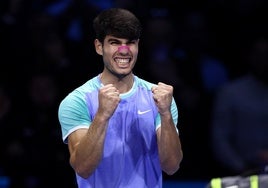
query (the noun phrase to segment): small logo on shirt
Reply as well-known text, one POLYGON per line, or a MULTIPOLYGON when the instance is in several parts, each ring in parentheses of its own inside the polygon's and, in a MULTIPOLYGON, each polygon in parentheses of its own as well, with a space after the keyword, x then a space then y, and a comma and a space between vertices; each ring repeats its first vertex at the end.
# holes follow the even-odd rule
POLYGON ((138 114, 141 115, 151 111, 152 110, 148 110, 144 111, 138 110, 138 114))

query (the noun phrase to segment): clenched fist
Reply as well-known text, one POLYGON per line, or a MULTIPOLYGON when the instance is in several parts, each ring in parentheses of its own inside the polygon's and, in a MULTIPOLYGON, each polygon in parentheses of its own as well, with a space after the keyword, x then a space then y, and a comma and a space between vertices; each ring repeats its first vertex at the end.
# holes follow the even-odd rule
POLYGON ((102 113, 105 116, 103 117, 109 118, 112 116, 118 105, 120 101, 120 97, 119 96, 120 94, 117 88, 112 85, 114 84, 108 84, 100 88, 98 98, 99 96, 99 107, 98 112, 102 113))
POLYGON ((170 111, 173 94, 173 87, 170 85, 165 84, 161 82, 159 82, 157 86, 153 86, 151 89, 153 94, 153 98, 158 108, 159 113, 163 115, 168 112, 169 113, 170 111))

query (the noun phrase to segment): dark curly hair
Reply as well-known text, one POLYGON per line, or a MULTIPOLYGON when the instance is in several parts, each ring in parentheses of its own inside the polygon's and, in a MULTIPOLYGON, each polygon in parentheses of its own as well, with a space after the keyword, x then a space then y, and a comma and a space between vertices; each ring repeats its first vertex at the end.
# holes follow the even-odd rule
POLYGON ((107 35, 110 35, 115 37, 128 39, 131 40, 139 39, 140 37, 142 28, 139 20, 133 13, 128 10, 120 8, 111 8, 101 12, 93 21, 93 27, 95 31, 96 37, 99 41, 103 43, 104 40, 107 35))

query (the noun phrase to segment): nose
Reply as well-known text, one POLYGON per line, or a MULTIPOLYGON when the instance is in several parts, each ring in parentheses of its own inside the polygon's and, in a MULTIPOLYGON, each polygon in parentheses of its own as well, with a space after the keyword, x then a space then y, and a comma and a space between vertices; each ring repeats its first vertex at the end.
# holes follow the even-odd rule
POLYGON ((121 53, 128 53, 130 51, 129 47, 124 45, 125 46, 119 46, 118 48, 118 52, 121 53))

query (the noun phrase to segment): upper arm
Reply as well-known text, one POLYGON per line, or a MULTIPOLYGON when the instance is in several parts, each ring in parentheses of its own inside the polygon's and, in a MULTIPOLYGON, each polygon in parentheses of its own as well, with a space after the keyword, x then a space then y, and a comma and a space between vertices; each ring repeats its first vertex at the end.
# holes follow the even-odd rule
POLYGON ((68 146, 70 154, 71 154, 75 151, 75 147, 79 144, 81 140, 87 133, 88 129, 86 128, 81 128, 83 129, 79 129, 75 131, 68 136, 68 146))

